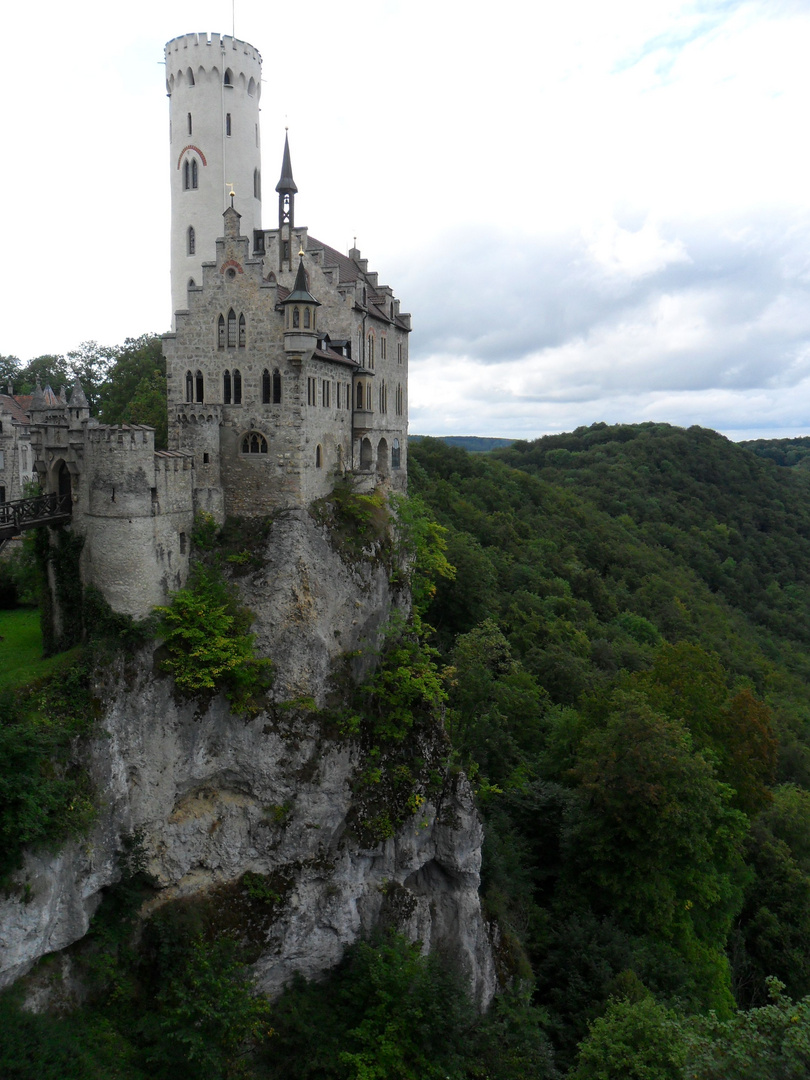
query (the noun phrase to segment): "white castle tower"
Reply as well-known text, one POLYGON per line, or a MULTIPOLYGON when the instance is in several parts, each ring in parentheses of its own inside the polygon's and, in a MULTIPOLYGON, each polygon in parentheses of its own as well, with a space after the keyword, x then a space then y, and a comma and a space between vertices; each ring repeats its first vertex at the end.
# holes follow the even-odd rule
POLYGON ((252 240, 255 230, 261 229, 261 173, 259 111, 261 88, 261 53, 251 45, 227 35, 194 33, 173 38, 165 47, 167 93, 170 99, 171 249, 172 312, 186 309, 189 283, 202 284, 202 262, 212 258, 217 237, 222 234, 222 213, 231 204, 230 191, 235 191, 233 205, 241 217, 241 232, 252 240))

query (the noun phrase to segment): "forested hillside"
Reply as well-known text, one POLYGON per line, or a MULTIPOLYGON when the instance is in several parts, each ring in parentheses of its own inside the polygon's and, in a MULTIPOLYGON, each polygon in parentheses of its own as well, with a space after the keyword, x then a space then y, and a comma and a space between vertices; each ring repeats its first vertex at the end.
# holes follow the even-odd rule
MULTIPOLYGON (((504 992, 484 1019, 467 1002, 449 956, 426 958, 395 934, 355 946, 325 981, 294 984, 272 1005, 250 994, 252 952, 212 905, 167 906, 143 924, 136 913, 151 889, 135 844, 123 875, 70 960, 84 996, 67 1019, 19 1012, 18 991, 0 1001, 0 1072, 10 1077, 224 1078, 350 1080, 556 1080, 754 1080, 807 1077, 810 1068, 810 471, 780 466, 780 444, 740 447, 710 431, 651 424, 611 427, 602 424, 480 455, 427 438, 410 447, 409 499, 398 506, 400 540, 412 554, 415 613, 411 625, 394 629, 380 667, 344 710, 319 717, 332 739, 350 728, 368 741, 368 760, 386 768, 384 748, 428 712, 444 718, 449 766, 470 775, 485 824, 483 887, 504 992)), ((343 488, 347 528, 385 527, 379 497, 368 505, 343 488)), ((9 836, 15 828, 8 778, 20 767, 9 728, 5 759, 0 745, 0 802, 9 836)), ((255 875, 245 875, 243 903, 278 903, 255 875)), ((377 783, 381 769, 369 767, 362 782, 377 783)), ((410 777, 411 760, 391 775, 410 777)))
POLYGON ((647 424, 581 429, 480 457, 425 439, 411 454, 411 493, 422 497, 447 531, 447 559, 458 568, 454 582, 440 581, 426 619, 434 625, 450 683, 449 721, 457 750, 477 774, 487 827, 486 897, 505 928, 514 971, 532 972, 535 1003, 543 1008, 560 1067, 571 1067, 590 1023, 621 1001, 628 1010, 646 1000, 688 1016, 766 1005, 774 975, 794 998, 810 994, 810 758, 808 754, 808 584, 810 580, 810 483, 804 470, 783 469, 710 431, 647 424))

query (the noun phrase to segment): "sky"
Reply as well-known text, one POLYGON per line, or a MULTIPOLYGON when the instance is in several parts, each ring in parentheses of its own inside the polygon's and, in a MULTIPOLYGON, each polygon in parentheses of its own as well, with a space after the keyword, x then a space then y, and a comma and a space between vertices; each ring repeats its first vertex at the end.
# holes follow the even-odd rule
MULTIPOLYGON (((356 243, 413 317, 409 375, 411 433, 532 438, 593 423, 657 421, 714 428, 734 439, 810 434, 810 146, 806 131, 810 94, 810 0, 501 0, 497 5, 476 0, 313 0, 289 7, 260 0, 141 0, 135 6, 88 0, 80 6, 41 0, 4 13, 6 89, 3 108, 6 253, 0 271, 4 316, 0 353, 21 358, 68 352, 89 339, 107 345, 170 327, 168 108, 163 61, 164 42, 188 31, 234 32, 263 53, 262 123, 263 173, 276 178, 287 125, 297 186, 296 221, 341 251, 356 243)), ((269 199, 262 224, 274 226, 275 202, 269 199)))

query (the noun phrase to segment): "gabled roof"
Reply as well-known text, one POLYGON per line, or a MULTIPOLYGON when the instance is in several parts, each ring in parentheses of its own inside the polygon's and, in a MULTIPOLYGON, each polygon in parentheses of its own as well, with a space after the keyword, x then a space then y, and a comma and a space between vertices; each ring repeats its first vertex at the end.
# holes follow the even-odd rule
POLYGON ((5 394, 0 394, 0 407, 11 416, 13 420, 21 424, 29 424, 29 418, 27 412, 27 406, 30 405, 31 395, 16 395, 12 396, 5 394))

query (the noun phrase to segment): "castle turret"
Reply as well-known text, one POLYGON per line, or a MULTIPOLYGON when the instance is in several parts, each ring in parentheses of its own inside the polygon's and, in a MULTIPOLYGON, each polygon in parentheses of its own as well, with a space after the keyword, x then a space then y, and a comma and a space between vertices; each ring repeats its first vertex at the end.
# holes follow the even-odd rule
POLYGON ((212 257, 221 227, 221 215, 230 203, 229 192, 234 191, 233 205, 242 217, 243 232, 250 238, 261 226, 261 176, 259 110, 261 87, 261 55, 252 45, 227 35, 194 33, 172 39, 165 48, 167 90, 170 100, 170 163, 172 214, 171 247, 172 311, 186 310, 188 286, 202 284, 202 263, 212 257))
POLYGON ((281 174, 276 190, 279 195, 278 225, 279 231, 279 270, 292 270, 292 252, 291 248, 292 232, 294 225, 294 197, 298 190, 293 178, 288 138, 285 132, 285 141, 281 174))

